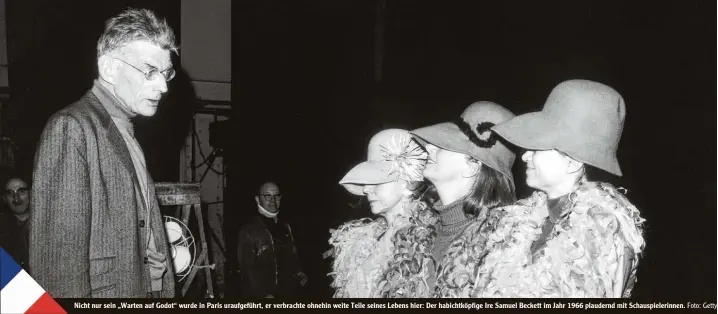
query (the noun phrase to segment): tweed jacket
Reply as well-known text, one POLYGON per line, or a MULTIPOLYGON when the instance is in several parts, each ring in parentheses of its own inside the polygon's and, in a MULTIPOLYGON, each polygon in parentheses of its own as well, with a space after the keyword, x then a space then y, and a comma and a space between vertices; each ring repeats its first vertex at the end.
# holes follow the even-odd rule
POLYGON ((146 205, 138 195, 140 186, 129 151, 121 134, 97 95, 108 96, 108 91, 96 82, 93 88, 76 102, 54 114, 48 121, 42 133, 35 157, 31 203, 29 263, 32 277, 54 298, 137 298, 150 297, 150 279, 146 255, 149 240, 148 227, 153 231, 157 251, 167 256, 168 268, 164 275, 161 297, 173 297, 175 292, 174 274, 165 230, 151 177, 148 186, 150 194, 149 223, 146 205))

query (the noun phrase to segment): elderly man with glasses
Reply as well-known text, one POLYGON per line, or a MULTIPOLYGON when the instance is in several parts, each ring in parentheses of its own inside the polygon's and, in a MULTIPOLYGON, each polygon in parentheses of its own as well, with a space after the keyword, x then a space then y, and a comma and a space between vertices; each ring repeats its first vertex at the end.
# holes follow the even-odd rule
POLYGON ((98 76, 90 90, 76 102, 54 114, 48 121, 42 133, 35 159, 33 185, 39 193, 32 194, 31 203, 29 264, 34 278, 51 296, 62 298, 113 298, 174 297, 174 280, 167 240, 151 177, 147 170, 143 151, 134 136, 132 118, 138 116, 149 117, 155 115, 162 95, 168 91, 168 82, 174 75, 170 53, 177 52, 174 31, 150 10, 128 9, 108 20, 97 45, 98 76))
POLYGON ((307 282, 307 277, 301 270, 291 229, 288 223, 279 220, 278 215, 282 197, 278 185, 272 182, 262 184, 255 199, 258 212, 239 229, 237 248, 240 294, 246 297, 272 297, 283 298, 296 296, 301 286, 305 286, 307 282))

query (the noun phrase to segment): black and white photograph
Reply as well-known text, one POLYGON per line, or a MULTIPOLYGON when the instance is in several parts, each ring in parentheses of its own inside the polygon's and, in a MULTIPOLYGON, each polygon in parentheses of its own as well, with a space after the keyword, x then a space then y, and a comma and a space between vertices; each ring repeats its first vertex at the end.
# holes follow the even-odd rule
POLYGON ((229 309, 284 307, 299 308, 344 306, 386 308, 562 309, 618 308, 715 310, 717 301, 715 138, 716 79, 715 2, 588 1, 213 0, 79 1, 0 0, 0 180, 4 186, 0 212, 1 313, 68 313, 87 308, 172 308, 217 306, 229 309))

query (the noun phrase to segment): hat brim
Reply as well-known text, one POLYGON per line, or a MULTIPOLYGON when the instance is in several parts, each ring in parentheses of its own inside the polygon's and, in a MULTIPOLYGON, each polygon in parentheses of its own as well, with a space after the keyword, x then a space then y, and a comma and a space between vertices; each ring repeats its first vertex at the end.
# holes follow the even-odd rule
POLYGON ((421 128, 411 131, 411 133, 419 144, 425 147, 428 143, 442 149, 456 152, 468 155, 472 155, 471 150, 471 145, 467 136, 461 132, 457 125, 453 123, 446 122, 421 128))
POLYGON ((544 150, 555 149, 554 145, 556 141, 554 131, 557 127, 555 123, 548 120, 542 112, 534 112, 518 116, 495 126, 491 129, 509 142, 522 148, 533 150, 544 150))
POLYGON ((529 150, 558 150, 579 161, 593 166, 618 176, 622 176, 622 172, 615 156, 608 160, 596 162, 594 158, 581 153, 575 149, 571 149, 571 145, 561 145, 569 141, 562 136, 563 126, 558 122, 547 118, 543 112, 534 112, 521 115, 493 127, 492 130, 509 142, 519 147, 529 150))
POLYGON ((498 153, 489 149, 478 148, 471 142, 467 135, 462 132, 456 124, 447 122, 417 129, 411 132, 417 142, 424 146, 431 144, 442 149, 459 153, 472 157, 480 161, 487 166, 500 172, 507 176, 513 182, 513 175, 511 171, 511 166, 513 163, 513 156, 510 151, 504 147, 506 150, 506 157, 501 157, 502 153, 498 153), (507 165, 502 165, 500 160, 508 158, 508 155, 511 155, 507 165))
POLYGON ((365 195, 363 189, 365 185, 375 185, 394 181, 398 175, 391 173, 391 163, 389 162, 380 161, 376 162, 366 161, 352 168, 339 182, 349 192, 356 195, 365 195))

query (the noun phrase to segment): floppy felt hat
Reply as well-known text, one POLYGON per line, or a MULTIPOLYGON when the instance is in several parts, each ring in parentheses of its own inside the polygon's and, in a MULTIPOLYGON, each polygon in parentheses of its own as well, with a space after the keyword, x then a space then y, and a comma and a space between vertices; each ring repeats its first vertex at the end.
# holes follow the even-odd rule
POLYGON ((493 127, 494 131, 511 143, 530 150, 558 150, 577 160, 621 177, 622 173, 616 155, 623 128, 626 113, 624 100, 616 90, 604 84, 587 80, 568 80, 559 84, 551 91, 541 111, 524 114, 493 127))
POLYGON ((408 181, 423 181, 422 172, 428 156, 425 150, 414 141, 409 131, 400 129, 386 129, 373 136, 369 143, 367 153, 367 160, 355 166, 338 182, 351 193, 357 195, 364 195, 363 189, 364 185, 374 185, 386 183, 402 179, 408 181))
POLYGON ((495 125, 513 118, 514 114, 505 108, 495 103, 486 101, 480 101, 472 104, 462 113, 461 117, 452 122, 441 123, 417 129, 411 132, 422 145, 431 144, 443 149, 469 155, 487 166, 504 174, 513 182, 513 177, 511 169, 515 159, 515 153, 503 144, 500 139, 490 128, 495 125))

